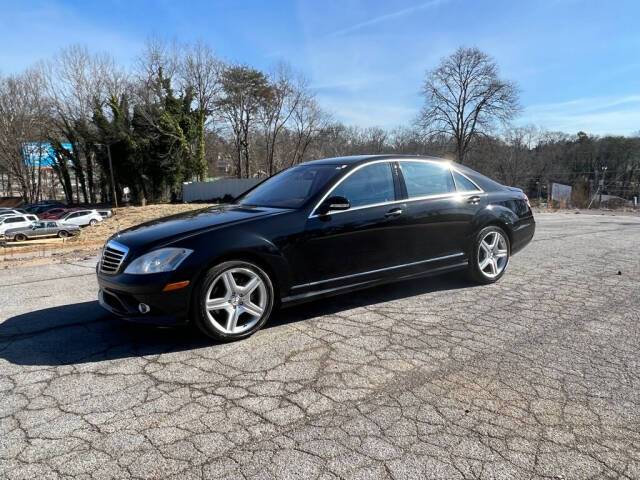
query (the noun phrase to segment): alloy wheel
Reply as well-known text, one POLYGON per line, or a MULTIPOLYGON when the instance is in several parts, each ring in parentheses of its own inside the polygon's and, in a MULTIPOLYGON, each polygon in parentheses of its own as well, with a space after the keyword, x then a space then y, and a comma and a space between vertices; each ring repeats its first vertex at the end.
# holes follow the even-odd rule
POLYGON ((205 298, 205 308, 208 320, 213 328, 219 332, 227 335, 232 334, 239 334, 250 329, 258 323, 263 316, 269 302, 268 291, 262 278, 251 269, 242 267, 234 267, 226 270, 216 276, 206 291, 205 298))
POLYGON ((483 237, 479 244, 477 261, 480 272, 487 277, 492 279, 498 277, 505 269, 509 260, 508 243, 504 236, 499 232, 494 230, 486 233, 483 237))

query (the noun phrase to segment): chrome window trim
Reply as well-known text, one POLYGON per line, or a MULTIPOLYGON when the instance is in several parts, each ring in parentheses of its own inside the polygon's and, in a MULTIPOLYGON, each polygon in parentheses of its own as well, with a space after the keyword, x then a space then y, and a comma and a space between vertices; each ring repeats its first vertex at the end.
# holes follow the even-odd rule
MULTIPOLYGON (((453 182, 456 188, 456 192, 429 195, 377 203, 350 208, 346 210, 332 211, 331 215, 339 214, 369 208, 373 208, 386 205, 391 205, 399 203, 405 203, 429 199, 435 199, 485 193, 474 181, 454 167, 448 163, 453 182), (477 190, 471 191, 457 191, 457 185, 451 169, 464 177, 477 187, 477 190)), ((415 159, 407 159, 401 158, 397 159, 389 158, 390 159, 376 160, 364 163, 356 167, 336 183, 317 203, 311 211, 308 219, 320 217, 315 213, 318 208, 341 183, 358 170, 372 164, 386 162, 391 163, 396 162, 400 163, 405 161, 442 164, 443 160, 415 159)))
POLYGON ((464 252, 458 252, 456 253, 414 262, 376 269, 368 271, 322 280, 294 286, 291 287, 292 290, 307 287, 313 286, 329 282, 342 280, 356 277, 391 270, 412 266, 459 257, 464 255, 464 252))
MULTIPOLYGON (((364 163, 354 168, 330 188, 327 192, 314 207, 311 211, 309 218, 319 217, 315 212, 317 209, 329 196, 337 187, 354 173, 364 167, 375 164, 385 162, 389 164, 395 160, 389 159, 383 159, 381 160, 376 160, 364 163)), ((336 211, 332 213, 344 212, 351 211, 364 208, 370 208, 374 206, 383 205, 390 202, 382 202, 382 203, 359 206, 360 207, 349 208, 348 210, 340 211, 336 211)), ((389 165, 390 170, 392 165, 389 165)))
MULTIPOLYGON (((462 194, 480 192, 485 192, 477 185, 478 184, 458 169, 452 166, 450 168, 453 172, 457 173, 462 176, 466 179, 476 187, 476 190, 470 191, 460 191, 457 193, 464 193, 462 194)), ((452 173, 453 180, 456 187, 456 191, 458 191, 458 188, 457 183, 455 180, 455 175, 454 177, 452 173)))

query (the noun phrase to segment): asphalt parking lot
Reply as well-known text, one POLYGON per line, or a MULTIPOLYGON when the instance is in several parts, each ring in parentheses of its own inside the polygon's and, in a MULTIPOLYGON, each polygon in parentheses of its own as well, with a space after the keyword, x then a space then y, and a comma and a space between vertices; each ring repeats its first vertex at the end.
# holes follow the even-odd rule
POLYGON ((231 344, 212 344, 191 331, 124 324, 102 311, 96 302, 95 258, 78 264, 0 270, 0 478, 135 478, 154 479, 177 478, 383 478, 406 479, 439 478, 640 478, 640 217, 540 214, 534 243, 512 259, 506 276, 495 286, 474 286, 453 275, 387 286, 283 311, 273 323, 247 340, 231 344))

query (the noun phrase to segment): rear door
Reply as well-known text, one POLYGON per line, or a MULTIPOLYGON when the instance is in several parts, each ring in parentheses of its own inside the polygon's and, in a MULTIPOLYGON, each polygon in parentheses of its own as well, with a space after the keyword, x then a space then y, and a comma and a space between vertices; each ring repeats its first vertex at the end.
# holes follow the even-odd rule
POLYGON ((58 227, 56 222, 47 222, 46 235, 49 236, 57 235, 58 231, 58 227))
POLYGON ((425 266, 434 267, 462 261, 467 251, 472 218, 480 205, 482 192, 477 191, 461 194, 457 190, 453 172, 449 163, 439 161, 417 160, 400 160, 400 177, 406 190, 407 200, 407 220, 411 234, 406 253, 408 262, 424 262, 425 266))

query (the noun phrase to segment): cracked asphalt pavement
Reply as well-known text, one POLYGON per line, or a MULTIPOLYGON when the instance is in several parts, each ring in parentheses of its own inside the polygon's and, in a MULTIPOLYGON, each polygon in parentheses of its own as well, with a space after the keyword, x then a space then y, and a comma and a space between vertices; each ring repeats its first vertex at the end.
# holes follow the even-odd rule
POLYGON ((535 241, 513 258, 502 281, 490 286, 474 286, 453 275, 394 284, 282 311, 265 329, 248 339, 230 344, 213 344, 190 330, 125 324, 99 309, 93 259, 82 263, 0 270, 0 479, 253 478, 355 479, 558 478, 562 479, 640 478, 640 217, 540 214, 535 241))

